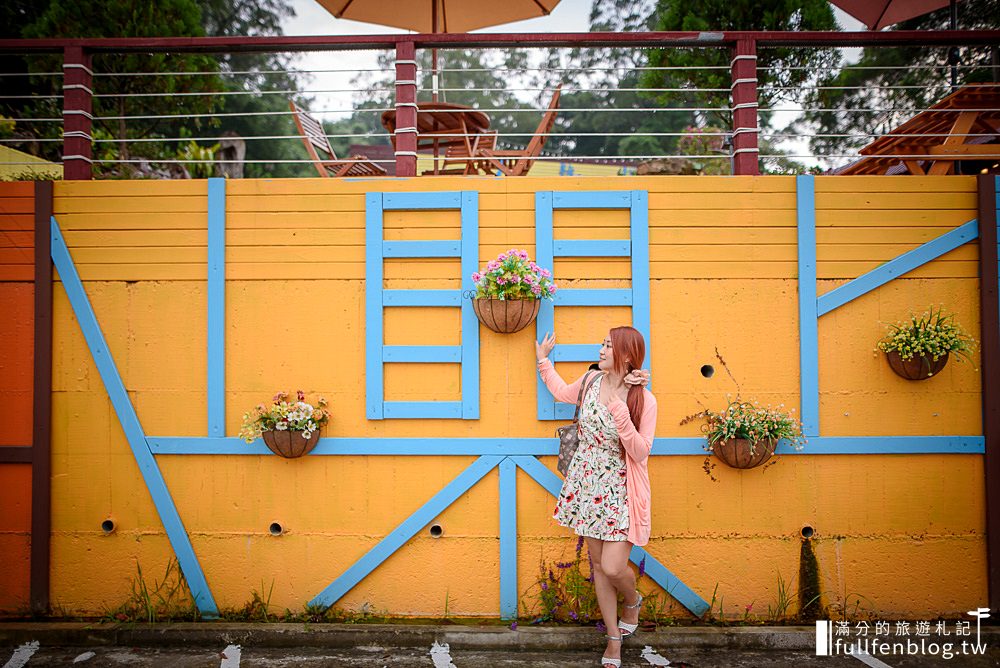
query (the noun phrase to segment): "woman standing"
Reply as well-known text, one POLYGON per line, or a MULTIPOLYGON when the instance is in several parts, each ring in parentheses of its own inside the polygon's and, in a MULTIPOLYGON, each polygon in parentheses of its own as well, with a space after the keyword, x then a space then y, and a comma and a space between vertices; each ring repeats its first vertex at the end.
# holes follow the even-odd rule
POLYGON ((650 537, 650 487, 647 466, 657 420, 657 403, 652 393, 643 387, 648 381, 648 374, 641 370, 645 357, 645 343, 641 333, 630 326, 612 328, 601 347, 597 373, 589 373, 567 386, 547 357, 555 345, 555 335, 547 334, 542 343, 535 343, 540 376, 555 399, 569 403, 576 402, 585 378, 587 383, 579 414, 579 447, 569 467, 553 516, 558 523, 585 537, 592 560, 596 596, 607 630, 608 645, 602 659, 602 666, 621 666, 621 641, 636 632, 642 599, 636 588, 636 577, 627 562, 633 545, 644 546, 650 537), (622 617, 618 617, 618 594, 624 597, 622 617))

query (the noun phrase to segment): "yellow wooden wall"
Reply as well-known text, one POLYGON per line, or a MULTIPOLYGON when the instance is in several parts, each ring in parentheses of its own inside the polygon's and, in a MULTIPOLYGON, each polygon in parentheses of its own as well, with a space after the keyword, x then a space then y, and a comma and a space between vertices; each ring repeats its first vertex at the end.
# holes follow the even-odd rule
MULTIPOLYGON (((854 605, 886 617, 956 614, 983 604, 987 589, 982 456, 976 455, 806 455, 786 456, 766 471, 716 470, 717 484, 702 472, 702 456, 662 456, 651 461, 654 518, 650 552, 707 601, 716 587, 726 612, 739 617, 752 601, 756 612, 776 603, 779 577, 796 590, 802 526, 813 526, 824 606, 854 605)), ((481 420, 365 420, 364 194, 369 191, 479 190, 481 263, 514 246, 534 253, 534 192, 541 190, 602 190, 610 185, 602 178, 453 178, 382 180, 238 180, 227 183, 227 430, 235 436, 242 412, 281 389, 323 393, 332 403, 333 421, 326 436, 549 437, 555 424, 535 420, 534 328, 507 337, 481 330, 481 420)), ((698 372, 718 346, 746 395, 789 406, 799 403, 795 180, 769 177, 616 177, 613 188, 649 190, 653 374, 660 409, 657 437, 698 435, 698 425, 678 425, 702 403, 718 407, 735 388, 721 369, 709 380, 698 372)), ((158 456, 159 463, 219 606, 242 606, 254 590, 274 584, 273 606, 297 610, 469 464, 474 457, 317 456, 298 461, 252 456, 158 456), (280 538, 267 534, 273 520, 288 528, 280 538)), ((55 213, 147 436, 205 436, 207 182, 56 182, 55 213)), ((97 611, 125 599, 137 560, 146 573, 159 572, 172 553, 61 285, 56 285, 54 304, 52 601, 68 610, 97 611), (119 529, 105 537, 99 524, 110 516, 119 529)), ((930 382, 910 383, 897 378, 872 350, 886 323, 941 303, 978 334, 977 251, 972 243, 820 319, 820 416, 823 435, 981 435, 979 371, 954 362, 930 382)), ((816 181, 819 294, 975 217, 975 180, 970 177, 818 177, 816 181)), ((452 615, 498 615, 498 482, 495 470, 437 519, 445 536, 418 535, 337 604, 408 615, 452 615)), ((549 519, 554 499, 518 472, 519 587, 523 592, 538 573, 538 563, 567 557, 576 541, 549 519)), ((387 400, 456 400, 461 392, 458 365, 387 365, 387 400)), ((385 344, 458 344, 455 309, 386 309, 385 344)), ((457 260, 386 260, 386 288, 457 288, 461 277, 457 260)), ((630 321, 626 308, 560 308, 555 321, 560 343, 598 343, 610 327, 630 321)), ((451 239, 459 237, 458 212, 389 212, 385 218, 386 239, 451 239)), ((627 238, 629 220, 623 211, 556 211, 555 238, 627 238)), ((561 287, 628 286, 626 260, 557 260, 554 276, 561 287)), ((582 371, 582 363, 559 368, 566 379, 582 371)))

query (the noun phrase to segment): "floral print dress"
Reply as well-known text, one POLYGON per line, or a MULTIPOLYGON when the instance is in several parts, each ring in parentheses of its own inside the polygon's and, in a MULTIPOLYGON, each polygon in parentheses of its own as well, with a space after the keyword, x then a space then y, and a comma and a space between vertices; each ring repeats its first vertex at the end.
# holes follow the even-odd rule
POLYGON ((600 390, 604 374, 600 374, 591 384, 583 400, 579 416, 579 447, 570 465, 556 505, 554 517, 559 524, 573 530, 579 535, 607 541, 626 541, 628 536, 629 520, 626 485, 626 464, 617 429, 611 411, 599 401, 600 390))

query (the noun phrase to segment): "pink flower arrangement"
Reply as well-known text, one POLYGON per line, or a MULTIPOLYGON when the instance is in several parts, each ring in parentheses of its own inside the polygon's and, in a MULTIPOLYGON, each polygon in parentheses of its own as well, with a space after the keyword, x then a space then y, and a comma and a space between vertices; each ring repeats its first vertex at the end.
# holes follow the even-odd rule
POLYGON ((510 249, 489 262, 484 270, 473 273, 471 277, 476 285, 476 298, 517 299, 552 299, 557 287, 549 270, 541 267, 531 261, 526 250, 510 249))

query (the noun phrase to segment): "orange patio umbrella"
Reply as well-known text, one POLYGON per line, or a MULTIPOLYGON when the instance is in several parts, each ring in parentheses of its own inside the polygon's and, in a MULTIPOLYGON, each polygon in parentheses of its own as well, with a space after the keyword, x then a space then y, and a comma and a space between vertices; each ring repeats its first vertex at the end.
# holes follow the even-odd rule
MULTIPOLYGON (((830 0, 830 2, 863 23, 871 30, 880 30, 885 27, 941 9, 950 5, 954 6, 958 0, 830 0)), ((955 30, 955 25, 951 25, 951 29, 955 30)))
MULTIPOLYGON (((957 4, 959 0, 828 0, 833 4, 860 21, 872 30, 879 30, 890 25, 933 12, 946 6, 950 7, 950 30, 957 30, 957 4)), ((957 47, 950 47, 948 54, 948 59, 951 66, 951 85, 953 90, 957 89, 957 71, 956 66, 959 62, 959 52, 957 47)))
MULTIPOLYGON (((316 0, 336 18, 340 18, 389 26, 424 33, 463 33, 482 28, 548 15, 561 0, 502 0, 494 3, 474 2, 467 0, 316 0)), ((432 49, 433 84, 435 102, 437 87, 437 49, 432 49)))

